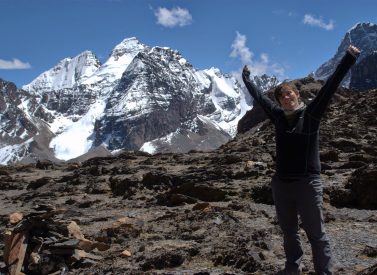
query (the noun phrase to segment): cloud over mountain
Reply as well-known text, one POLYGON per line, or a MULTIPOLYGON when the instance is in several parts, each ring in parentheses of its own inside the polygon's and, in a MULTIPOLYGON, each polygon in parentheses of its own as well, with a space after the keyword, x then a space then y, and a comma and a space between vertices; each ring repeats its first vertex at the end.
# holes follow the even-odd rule
POLYGON ((14 57, 12 61, 0 59, 0 69, 10 70, 19 69, 27 69, 31 68, 31 65, 27 62, 23 62, 20 60, 14 57))
POLYGON ((333 30, 334 28, 334 21, 332 20, 329 21, 329 23, 325 23, 322 17, 317 18, 314 16, 310 14, 305 14, 303 21, 303 23, 308 25, 322 28, 326 30, 333 30))
POLYGON ((262 53, 259 59, 254 59, 254 54, 246 44, 247 40, 247 37, 237 31, 236 33, 236 37, 231 45, 232 51, 230 54, 230 57, 235 58, 239 58, 243 66, 244 65, 248 65, 251 73, 251 75, 257 75, 259 76, 265 74, 274 75, 280 78, 285 78, 285 71, 283 67, 279 64, 275 63, 271 63, 268 53, 262 53))
POLYGON ((182 27, 188 25, 192 23, 192 16, 188 10, 183 8, 178 7, 170 9, 170 10, 166 8, 162 7, 160 7, 155 11, 155 15, 157 18, 157 24, 159 24, 165 27, 175 27, 177 26, 182 27))

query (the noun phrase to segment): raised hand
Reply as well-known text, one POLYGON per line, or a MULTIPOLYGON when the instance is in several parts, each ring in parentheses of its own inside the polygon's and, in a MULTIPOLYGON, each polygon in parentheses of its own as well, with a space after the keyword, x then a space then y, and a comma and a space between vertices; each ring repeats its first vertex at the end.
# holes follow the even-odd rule
POLYGON ((360 54, 360 49, 359 49, 356 47, 352 45, 350 45, 347 50, 347 51, 356 57, 360 54))
POLYGON ((250 75, 250 71, 247 65, 245 65, 242 72, 244 76, 249 77, 250 75))

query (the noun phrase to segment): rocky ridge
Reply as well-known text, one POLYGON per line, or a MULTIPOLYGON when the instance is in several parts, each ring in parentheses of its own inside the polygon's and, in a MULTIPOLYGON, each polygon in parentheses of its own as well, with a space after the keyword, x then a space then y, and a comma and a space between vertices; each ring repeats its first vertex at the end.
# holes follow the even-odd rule
POLYGON ((343 85, 352 89, 364 90, 377 88, 373 81, 365 83, 365 79, 371 79, 371 74, 376 66, 376 61, 373 57, 374 53, 377 49, 377 25, 372 23, 358 23, 349 30, 345 35, 339 46, 335 55, 329 60, 323 64, 315 71, 314 76, 316 79, 325 80, 330 76, 343 56, 349 45, 353 45, 361 49, 361 53, 355 65, 347 75, 343 81, 343 85))

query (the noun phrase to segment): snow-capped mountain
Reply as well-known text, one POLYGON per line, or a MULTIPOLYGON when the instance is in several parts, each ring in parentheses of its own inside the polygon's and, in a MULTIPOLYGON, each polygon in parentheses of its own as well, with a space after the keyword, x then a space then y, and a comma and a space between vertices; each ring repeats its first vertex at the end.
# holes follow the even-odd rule
POLYGON ((100 66, 98 70, 94 73, 87 79, 81 82, 80 84, 84 85, 95 91, 99 94, 106 94, 113 89, 120 79, 123 73, 134 58, 139 52, 148 48, 148 47, 139 42, 135 37, 125 39, 113 49, 108 59, 104 64, 100 66))
MULTIPOLYGON (((154 47, 148 51, 142 51, 136 56, 123 74, 118 85, 111 93, 105 109, 105 115, 96 123, 96 145, 105 143, 111 151, 118 148, 133 149, 138 149, 146 142, 158 139, 166 139, 167 135, 174 135, 183 130, 194 133, 198 133, 204 129, 208 123, 204 122, 198 123, 198 115, 202 116, 216 125, 219 133, 228 139, 235 134, 236 126, 239 119, 250 107, 245 104, 242 90, 237 82, 233 78, 225 76, 215 69, 200 71, 195 70, 178 52, 168 48, 154 47)), ((202 137, 210 142, 211 137, 203 132, 202 137)), ((218 142, 207 148, 212 149, 219 146, 218 142)), ((159 151, 156 147, 153 151, 159 151)), ((148 148, 152 147, 149 142, 148 148)))
POLYGON ((345 35, 334 57, 329 60, 322 65, 314 72, 314 78, 323 80, 328 78, 332 73, 343 56, 348 47, 352 44, 360 49, 361 53, 358 59, 356 64, 351 71, 345 78, 342 85, 349 87, 352 72, 358 65, 363 60, 368 58, 373 52, 377 50, 377 25, 370 23, 358 23, 349 30, 345 35))
POLYGON ((66 58, 60 61, 56 66, 40 75, 29 84, 23 86, 22 89, 33 93, 38 92, 40 93, 45 92, 58 91, 64 89, 73 89, 83 85, 94 90, 98 90, 103 87, 109 85, 111 90, 116 84, 121 77, 124 71, 139 51, 147 47, 142 44, 134 37, 125 39, 114 48, 106 62, 103 65, 91 51, 86 51, 73 58, 66 58))
MULTIPOLYGON (((94 53, 86 51, 73 58, 65 58, 50 70, 44 72, 29 84, 24 86, 23 90, 12 88, 13 94, 17 94, 17 100, 3 104, 9 110, 1 118, 0 122, 3 126, 0 150, 0 155, 14 156, 0 159, 3 164, 10 162, 37 159, 39 152, 44 158, 66 160, 78 157, 99 146, 106 148, 111 151, 126 150, 142 150, 152 153, 171 151, 178 152, 186 152, 193 149, 200 150, 209 150, 219 147, 235 135, 238 121, 251 107, 250 98, 234 77, 222 74, 218 69, 196 70, 178 51, 165 47, 150 47, 142 44, 135 38, 129 38, 124 40, 115 47, 104 64, 100 64, 94 53), (10 123, 9 116, 18 118, 10 123), (5 130, 18 134, 9 135, 5 130)), ((10 94, 9 89, 10 83, 3 89, 4 102, 8 102, 10 94)))
POLYGON ((44 141, 52 136, 49 129, 47 121, 51 118, 44 106, 38 103, 38 97, 16 87, 13 83, 0 79, 0 163, 5 164, 18 161, 22 159, 26 161, 29 159, 42 158, 55 159, 48 148, 48 144, 44 141))
POLYGON ((66 58, 62 60, 55 66, 49 70, 43 73, 35 79, 29 84, 22 87, 25 91, 32 92, 37 92, 39 93, 55 91, 63 89, 69 89, 73 88, 90 77, 97 71, 100 66, 100 61, 96 58, 95 54, 89 51, 86 51, 73 58, 66 58))
POLYGON ((93 133, 95 121, 102 116, 108 95, 117 84, 123 72, 138 52, 145 47, 135 38, 130 38, 124 40, 114 48, 106 62, 102 66, 97 59, 93 59, 94 55, 87 51, 73 58, 67 58, 62 61, 52 69, 43 73, 30 84, 24 86, 23 88, 34 94, 39 94, 41 97, 41 102, 51 113, 54 119, 50 123, 50 129, 55 135, 50 144, 57 158, 65 160, 78 156, 87 152, 93 144, 93 140, 89 138, 93 133), (88 64, 94 64, 90 68, 94 68, 90 74, 81 74, 77 72, 88 72, 88 64), (60 65, 66 60, 72 61, 66 64, 67 69, 62 70, 60 65), (61 80, 71 80, 74 74, 76 81, 63 81, 63 86, 61 80), (81 57, 86 57, 86 62, 77 62, 84 59, 81 57), (45 79, 49 80, 47 86, 45 79))
POLYGON ((264 74, 260 76, 252 76, 251 79, 257 87, 258 87, 264 92, 265 92, 277 86, 280 82, 275 76, 269 76, 265 74, 264 74))

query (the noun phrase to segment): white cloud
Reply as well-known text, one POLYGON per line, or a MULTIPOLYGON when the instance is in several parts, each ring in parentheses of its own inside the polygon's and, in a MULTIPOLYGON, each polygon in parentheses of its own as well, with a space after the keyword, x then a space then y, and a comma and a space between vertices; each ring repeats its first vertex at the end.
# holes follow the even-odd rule
POLYGON ((10 70, 17 69, 27 69, 31 68, 31 66, 28 62, 26 63, 23 62, 18 59, 14 58, 12 61, 8 61, 6 60, 0 59, 0 69, 10 70))
POLYGON ((192 23, 192 17, 189 11, 186 9, 178 7, 174 8, 170 10, 166 8, 163 8, 159 7, 156 12, 155 10, 155 15, 157 18, 157 23, 165 27, 173 27, 180 26, 180 27, 188 25, 192 23))
MULTIPOLYGON (((237 32, 236 37, 232 45, 231 44, 232 51, 230 55, 233 58, 239 58, 243 65, 248 65, 251 75, 261 75, 265 74, 270 75, 274 75, 280 79, 286 78, 284 67, 276 63, 271 63, 269 59, 269 55, 266 53, 262 53, 259 59, 255 60, 253 52, 245 45, 247 40, 246 36, 237 32)), ((234 73, 232 74, 236 75, 239 73, 234 73)), ((242 69, 238 70, 241 72, 242 69)))
POLYGON ((231 46, 233 50, 232 51, 230 55, 231 57, 235 58, 240 57, 242 63, 249 64, 251 63, 251 60, 253 55, 249 48, 246 45, 246 40, 247 40, 246 36, 241 34, 238 31, 236 34, 236 37, 232 45, 231 46))
POLYGON ((304 24, 308 24, 309 25, 318 27, 322 28, 326 30, 330 30, 334 29, 334 21, 332 20, 331 19, 327 25, 325 22, 324 22, 322 17, 316 18, 312 15, 308 14, 305 14, 303 21, 304 24))

